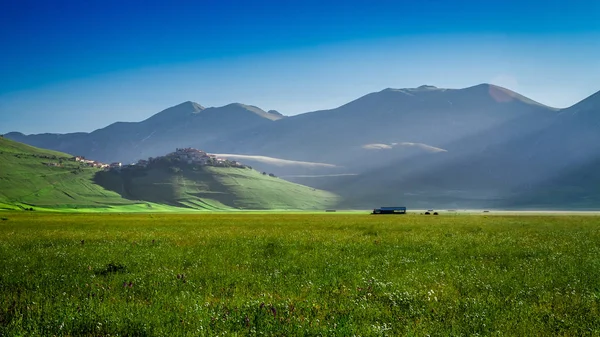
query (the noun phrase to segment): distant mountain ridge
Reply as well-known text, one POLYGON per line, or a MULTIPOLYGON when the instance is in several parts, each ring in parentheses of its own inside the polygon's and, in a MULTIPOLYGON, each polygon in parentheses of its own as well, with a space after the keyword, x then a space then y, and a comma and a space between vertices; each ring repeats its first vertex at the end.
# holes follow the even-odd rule
POLYGON ((484 131, 449 143, 443 147, 449 151, 441 156, 416 156, 409 159, 398 159, 373 168, 356 177, 349 177, 332 185, 318 186, 331 189, 347 197, 346 203, 353 205, 362 205, 372 201, 376 203, 391 200, 407 200, 417 207, 444 206, 451 208, 470 207, 525 208, 600 209, 600 171, 596 166, 600 161, 600 92, 568 108, 556 111, 548 118, 517 118, 484 131))
MULTIPOLYGON (((564 202, 569 194, 573 200, 594 200, 595 189, 587 186, 576 177, 584 175, 595 181, 594 174, 587 174, 600 158, 600 92, 566 109, 551 108, 505 88, 489 84, 482 84, 462 89, 445 89, 426 84, 416 88, 394 89, 390 88, 368 94, 334 109, 315 111, 284 118, 275 111, 266 112, 256 107, 236 103, 218 108, 206 108, 190 102, 168 109, 140 123, 117 123, 89 134, 79 133, 63 135, 25 135, 11 133, 6 136, 34 145, 84 155, 94 159, 127 161, 148 157, 176 147, 194 147, 217 153, 263 159, 252 164, 255 168, 291 177, 293 181, 335 192, 343 196, 342 206, 367 207, 381 203, 401 203, 424 206, 431 202, 454 208, 463 206, 502 207, 526 206, 534 196, 549 190, 558 191, 556 197, 545 199, 547 205, 564 202), (325 165, 281 165, 282 162, 320 163, 325 165), (568 182, 569 186, 561 185, 562 176, 568 182)), ((585 202, 573 202, 574 207, 584 207, 585 202)))
POLYGON ((285 117, 279 114, 268 113, 254 106, 235 103, 216 108, 206 108, 197 103, 188 101, 164 110, 140 122, 117 122, 89 133, 49 134, 27 135, 14 132, 4 135, 8 138, 35 146, 53 149, 75 155, 81 155, 101 161, 133 162, 137 160, 164 153, 174 148, 201 145, 203 142, 217 138, 225 133, 236 132, 265 123, 269 123, 285 117))
MULTIPOLYGON (((218 152, 244 154, 258 154, 297 160, 322 162, 345 166, 357 166, 356 157, 368 156, 374 159, 363 161, 362 166, 370 166, 369 162, 377 159, 375 154, 366 152, 363 147, 368 144, 421 143, 432 147, 446 149, 446 144, 518 119, 524 125, 519 127, 523 132, 536 124, 547 123, 556 116, 556 109, 550 108, 505 89, 485 84, 463 89, 441 89, 432 87, 409 89, 387 89, 366 95, 334 109, 311 112, 282 119, 271 125, 261 125, 232 135, 226 139, 206 144, 205 148, 215 148, 218 152)), ((387 158, 394 154, 402 156, 401 150, 383 155, 387 158)))

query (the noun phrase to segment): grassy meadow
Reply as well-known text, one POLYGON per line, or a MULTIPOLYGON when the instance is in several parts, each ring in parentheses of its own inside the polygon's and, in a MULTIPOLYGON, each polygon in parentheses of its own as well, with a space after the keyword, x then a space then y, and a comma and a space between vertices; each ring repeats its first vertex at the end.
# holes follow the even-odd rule
POLYGON ((378 216, 347 214, 59 214, 0 211, 0 336, 162 336, 265 335, 298 336, 304 335, 375 336, 387 335, 488 336, 569 336, 600 335, 600 216, 496 216, 464 215, 418 216, 378 216))

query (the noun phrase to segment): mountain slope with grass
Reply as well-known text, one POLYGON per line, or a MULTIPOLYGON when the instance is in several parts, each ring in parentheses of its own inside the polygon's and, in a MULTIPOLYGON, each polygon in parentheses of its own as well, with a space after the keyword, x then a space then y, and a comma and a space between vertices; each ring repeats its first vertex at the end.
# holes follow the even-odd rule
POLYGON ((337 196, 328 192, 293 183, 246 168, 178 165, 161 167, 124 169, 120 172, 111 171, 101 172, 97 175, 95 181, 100 185, 119 194, 128 199, 138 199, 171 206, 210 209, 214 210, 228 208, 255 210, 291 209, 296 210, 323 209, 334 206, 337 201, 337 196))
POLYGON ((71 156, 63 153, 36 148, 0 137, 0 208, 21 208, 74 210, 79 209, 116 209, 138 211, 181 211, 187 209, 213 210, 252 209, 322 209, 335 205, 337 198, 334 194, 296 184, 246 168, 220 167, 196 167, 190 170, 187 166, 146 169, 124 169, 120 171, 106 171, 89 167, 73 160, 71 156))
POLYGON ((79 163, 70 160, 71 156, 58 152, 36 148, 0 137, 0 207, 7 208, 63 208, 67 209, 108 207, 113 206, 131 206, 137 202, 125 199, 116 193, 105 189, 94 183, 93 179, 98 169, 86 167, 79 163))

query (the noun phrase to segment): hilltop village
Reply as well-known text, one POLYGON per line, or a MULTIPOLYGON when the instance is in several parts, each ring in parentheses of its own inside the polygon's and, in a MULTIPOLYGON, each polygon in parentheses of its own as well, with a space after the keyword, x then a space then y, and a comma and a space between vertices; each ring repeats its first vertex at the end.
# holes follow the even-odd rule
POLYGON ((151 157, 146 160, 140 160, 135 163, 125 165, 119 162, 116 162, 108 164, 86 159, 85 157, 79 156, 72 157, 72 160, 86 165, 90 167, 98 168, 106 170, 112 170, 119 171, 123 169, 130 169, 145 168, 167 163, 183 165, 204 166, 229 167, 242 168, 251 168, 250 166, 244 165, 237 161, 231 161, 205 152, 194 148, 177 148, 175 152, 170 153, 164 156, 155 157, 151 157))

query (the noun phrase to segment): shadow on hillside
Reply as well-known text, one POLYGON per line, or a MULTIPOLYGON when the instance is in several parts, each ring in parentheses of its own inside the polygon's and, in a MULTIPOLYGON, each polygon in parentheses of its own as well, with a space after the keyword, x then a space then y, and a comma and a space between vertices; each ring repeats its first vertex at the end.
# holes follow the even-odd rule
POLYGON ((567 163, 581 165, 565 153, 563 161, 559 160, 540 143, 548 143, 545 131, 551 122, 542 123, 526 127, 528 118, 516 118, 488 129, 460 139, 438 145, 449 152, 440 154, 425 154, 385 161, 378 167, 366 171, 355 177, 348 177, 336 186, 328 187, 346 198, 345 202, 354 206, 364 206, 368 203, 378 203, 398 200, 413 207, 432 205, 455 208, 482 208, 516 206, 509 201, 516 195, 516 190, 525 184, 543 185, 556 178, 558 173, 567 163))
POLYGON ((142 200, 145 201, 152 201, 139 198, 135 197, 130 193, 128 191, 127 184, 128 186, 131 179, 131 177, 126 177, 118 171, 111 170, 109 171, 100 171, 95 174, 93 179, 94 183, 104 188, 104 189, 118 193, 122 198, 134 201, 142 200))
POLYGON ((507 199, 503 205, 504 208, 514 208, 522 205, 526 205, 534 209, 562 209, 597 210, 600 203, 600 171, 597 170, 600 164, 600 156, 591 157, 587 162, 576 166, 569 167, 558 172, 554 175, 536 183, 520 187, 514 190, 515 198, 507 199))
POLYGON ((115 192, 125 199, 138 202, 149 202, 174 206, 184 206, 179 203, 176 194, 168 180, 168 174, 156 174, 152 175, 148 172, 144 170, 134 169, 126 170, 113 170, 97 172, 94 177, 94 182, 107 190, 115 192))
POLYGON ((203 170, 178 170, 174 173, 173 168, 165 168, 147 169, 134 168, 130 169, 104 171, 98 172, 94 178, 94 182, 106 189, 117 193, 127 200, 150 202, 180 207, 203 208, 211 208, 210 199, 225 206, 236 207, 236 198, 220 183, 210 173, 203 170))

